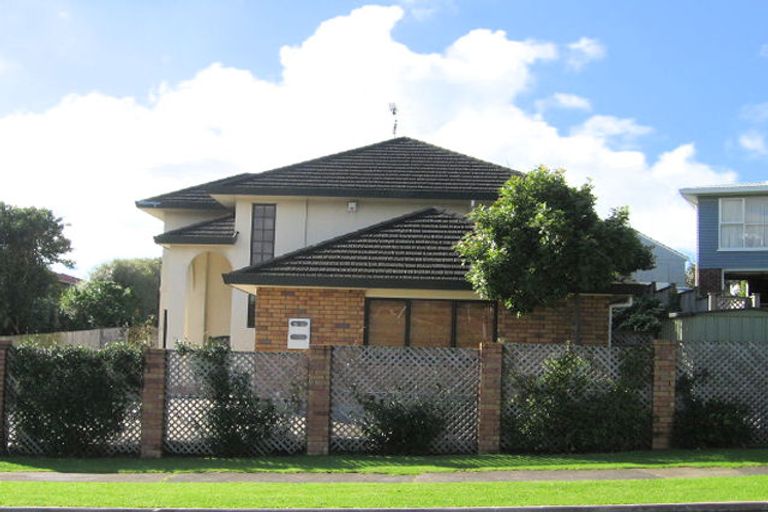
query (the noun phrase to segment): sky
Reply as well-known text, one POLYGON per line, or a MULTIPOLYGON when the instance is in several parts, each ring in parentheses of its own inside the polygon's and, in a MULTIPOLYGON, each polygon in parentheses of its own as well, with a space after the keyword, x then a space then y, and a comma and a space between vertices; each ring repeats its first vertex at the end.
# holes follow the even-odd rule
POLYGON ((695 250, 695 211, 677 194, 680 187, 768 180, 768 2, 695 0, 628 2, 600 1, 403 0, 380 4, 352 1, 133 1, 0 0, 0 200, 13 205, 49 208, 66 223, 76 266, 70 273, 83 277, 97 264, 111 259, 160 255, 151 237, 163 230, 160 221, 134 208, 135 200, 242 172, 255 172, 391 138, 390 102, 399 105, 399 133, 524 171, 541 164, 565 168, 573 186, 592 180, 601 215, 626 204, 635 228, 693 257, 695 250))

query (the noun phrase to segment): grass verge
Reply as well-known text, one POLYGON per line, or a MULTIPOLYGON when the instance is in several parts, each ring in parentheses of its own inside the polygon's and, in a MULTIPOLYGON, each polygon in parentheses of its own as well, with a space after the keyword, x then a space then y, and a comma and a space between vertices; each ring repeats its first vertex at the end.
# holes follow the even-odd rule
POLYGON ((335 455, 323 457, 296 456, 231 459, 211 458, 184 458, 172 457, 157 459, 117 458, 60 459, 50 458, 14 457, 0 458, 0 472, 37 471, 50 471, 84 473, 136 473, 235 472, 264 472, 287 473, 310 472, 337 473, 374 473, 396 475, 411 475, 429 472, 527 470, 619 469, 689 467, 719 467, 730 468, 768 465, 768 449, 746 450, 680 450, 633 452, 601 454, 544 455, 505 454, 487 455, 400 457, 353 455, 335 455))
POLYGON ((507 506, 702 502, 707 501, 768 501, 768 476, 747 477, 647 480, 553 482, 389 484, 249 484, 227 483, 72 483, 50 482, 0 482, 0 506, 126 507, 148 508, 159 507, 263 508, 358 507, 416 508, 431 507, 507 506))

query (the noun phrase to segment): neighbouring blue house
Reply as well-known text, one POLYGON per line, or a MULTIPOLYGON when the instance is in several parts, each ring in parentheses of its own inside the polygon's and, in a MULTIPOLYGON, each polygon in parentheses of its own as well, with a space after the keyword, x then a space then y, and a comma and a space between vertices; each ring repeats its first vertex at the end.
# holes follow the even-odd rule
POLYGON ((732 282, 747 282, 747 295, 760 294, 765 302, 768 297, 768 182, 748 184, 738 184, 680 189, 682 196, 697 209, 698 236, 697 285, 701 294, 718 293, 728 289, 732 282))

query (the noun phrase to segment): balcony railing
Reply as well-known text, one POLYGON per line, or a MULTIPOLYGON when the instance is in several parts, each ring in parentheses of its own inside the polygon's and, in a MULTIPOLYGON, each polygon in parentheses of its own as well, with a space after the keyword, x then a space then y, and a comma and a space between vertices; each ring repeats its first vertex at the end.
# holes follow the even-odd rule
POLYGON ((747 297, 727 295, 716 293, 708 293, 708 311, 733 310, 737 310, 753 308, 760 308, 760 294, 753 294, 747 297))

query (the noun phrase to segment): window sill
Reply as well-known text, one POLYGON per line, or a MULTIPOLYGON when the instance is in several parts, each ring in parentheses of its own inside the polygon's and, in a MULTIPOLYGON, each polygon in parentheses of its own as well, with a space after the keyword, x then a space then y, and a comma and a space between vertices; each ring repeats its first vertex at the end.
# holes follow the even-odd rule
POLYGON ((768 252, 768 247, 760 248, 718 248, 717 251, 720 252, 768 252))

